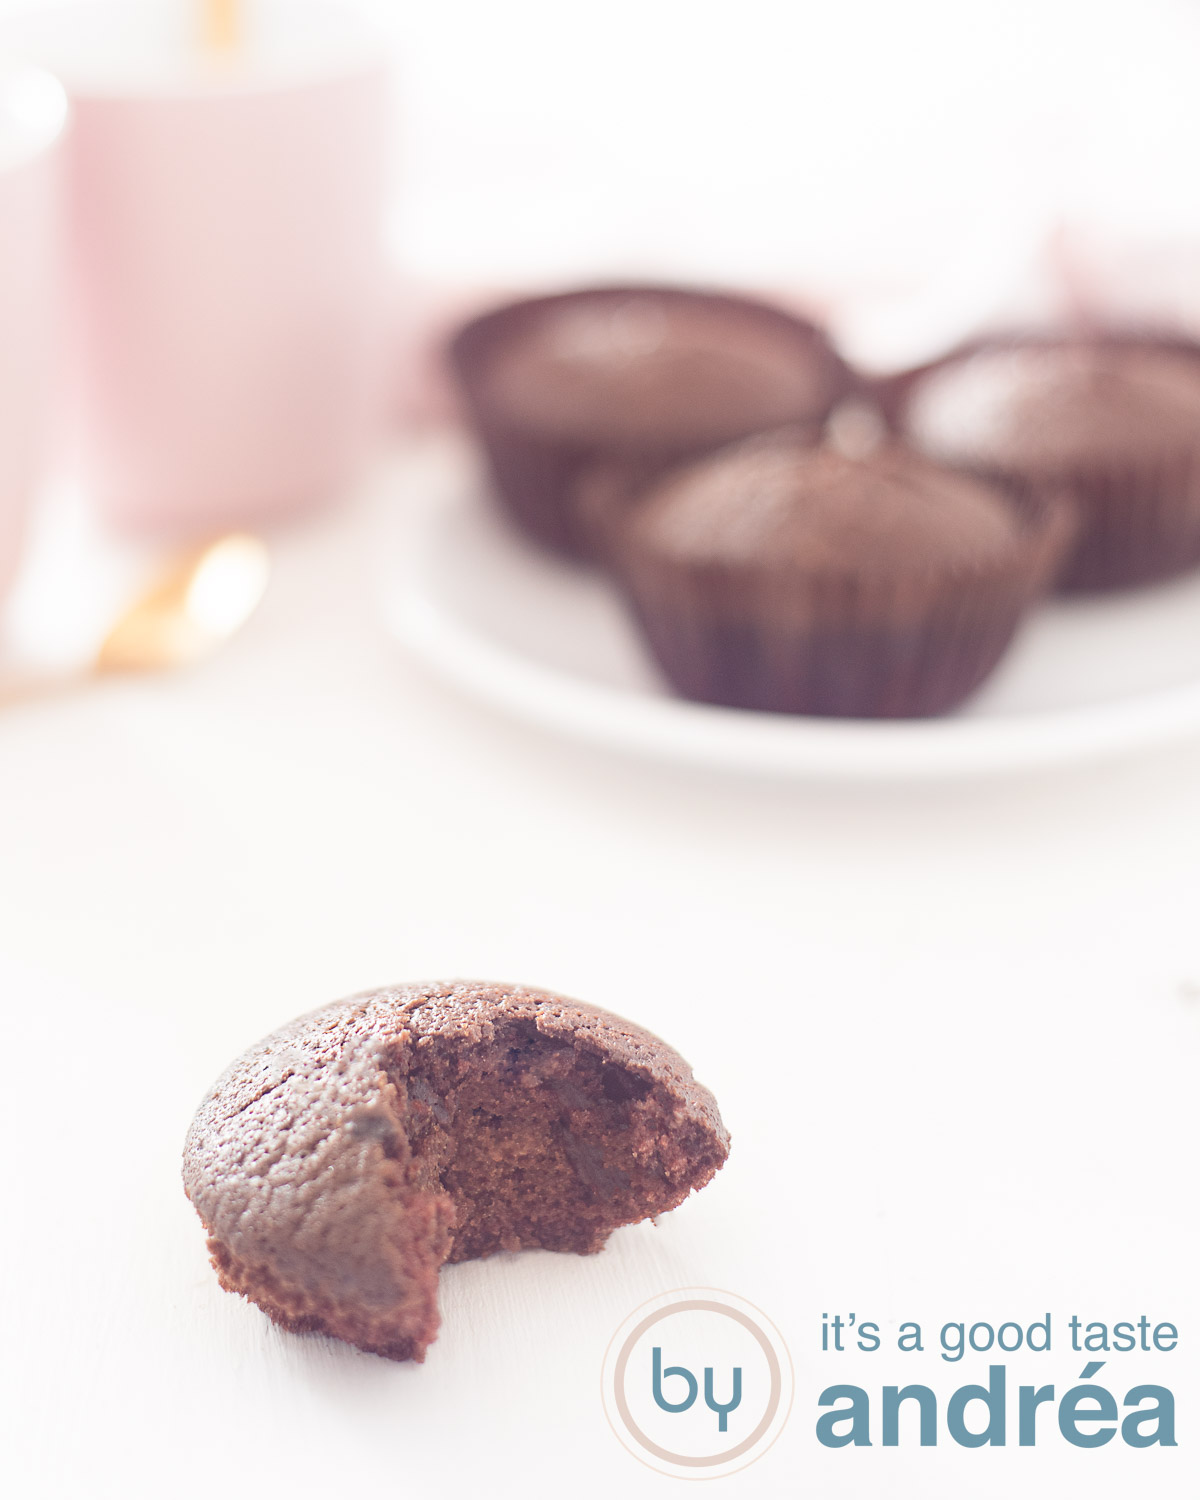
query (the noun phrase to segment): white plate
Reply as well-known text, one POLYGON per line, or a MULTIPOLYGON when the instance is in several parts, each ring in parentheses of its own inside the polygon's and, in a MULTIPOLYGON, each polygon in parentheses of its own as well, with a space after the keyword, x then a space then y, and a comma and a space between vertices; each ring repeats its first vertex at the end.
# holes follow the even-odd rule
POLYGON ((1200 575, 1123 595, 1048 603, 1029 620, 996 673, 965 709, 940 719, 896 722, 821 719, 756 713, 683 702, 665 690, 615 594, 601 577, 542 555, 510 530, 485 493, 476 467, 462 443, 442 439, 410 449, 399 466, 403 536, 388 549, 385 601, 389 627, 405 646, 438 674, 478 700, 546 730, 598 745, 681 763, 745 772, 823 779, 943 778, 1085 762, 1200 734, 1200 575))

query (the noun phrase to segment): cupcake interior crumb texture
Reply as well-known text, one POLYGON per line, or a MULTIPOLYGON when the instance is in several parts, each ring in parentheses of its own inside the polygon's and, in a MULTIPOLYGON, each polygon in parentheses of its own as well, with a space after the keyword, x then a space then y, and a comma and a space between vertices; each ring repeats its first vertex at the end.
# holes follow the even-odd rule
POLYGON ((411 1180, 418 1191, 449 1194, 456 1224, 449 1261, 535 1247, 589 1254, 599 1249, 613 1228, 665 1210, 677 1202, 676 1184, 706 1150, 702 1131, 696 1123, 677 1131, 675 1103, 663 1087, 580 1046, 541 1037, 529 1021, 499 1028, 493 1041, 464 1053, 456 1043, 430 1037, 413 1050, 411 1070, 394 1078, 399 1092, 408 1097, 403 1129, 412 1144, 411 1180))

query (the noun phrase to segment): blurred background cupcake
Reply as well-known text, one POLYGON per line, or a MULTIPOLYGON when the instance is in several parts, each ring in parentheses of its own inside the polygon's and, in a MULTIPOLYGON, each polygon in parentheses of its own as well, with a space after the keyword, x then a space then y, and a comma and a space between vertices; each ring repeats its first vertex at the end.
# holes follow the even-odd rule
POLYGON ((514 520, 532 539, 569 556, 586 556, 591 547, 575 513, 580 480, 599 464, 615 465, 642 483, 673 464, 752 434, 790 423, 814 441, 833 406, 856 382, 817 326, 784 310, 748 298, 681 288, 632 286, 591 289, 509 304, 467 325, 453 342, 452 359, 477 433, 485 448, 494 487, 514 520))
POLYGON ((781 434, 746 441, 670 475, 643 496, 612 545, 611 564, 653 654, 672 687, 691 699, 747 709, 847 717, 916 717, 946 712, 961 703, 994 669, 1030 604, 1046 590, 1073 532, 1071 507, 1048 493, 1015 500, 1001 490, 892 446, 858 458, 781 434))
POLYGON ((1149 582, 1177 574, 1200 563, 1200 349, 1147 340, 1094 338, 1028 340, 986 344, 948 359, 904 383, 897 414, 901 433, 932 457, 1019 492, 1068 492, 1077 504, 1080 524, 1076 543, 1064 562, 1060 585, 1069 590, 1099 590, 1149 582))

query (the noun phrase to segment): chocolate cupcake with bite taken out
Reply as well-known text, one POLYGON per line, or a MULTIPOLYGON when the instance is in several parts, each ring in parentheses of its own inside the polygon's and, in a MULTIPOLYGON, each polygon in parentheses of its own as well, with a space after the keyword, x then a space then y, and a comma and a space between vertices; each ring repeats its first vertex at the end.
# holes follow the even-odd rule
POLYGON ((971 694, 998 663, 1029 605, 1044 592, 1073 536, 1071 506, 1050 494, 1016 498, 978 480, 944 469, 897 445, 857 458, 778 434, 746 441, 668 475, 641 497, 611 549, 612 568, 665 676, 679 693, 694 700, 746 709, 843 717, 913 717, 947 713, 971 694))
POLYGON ((257 1044, 236 1060, 204 1099, 188 1132, 183 1165, 184 1188, 201 1217, 220 1284, 257 1304, 281 1327, 296 1332, 323 1332, 394 1360, 422 1360, 439 1326, 438 1273, 442 1264, 532 1248, 587 1254, 598 1252, 613 1229, 670 1211, 711 1179, 728 1156, 729 1138, 714 1100, 678 1053, 646 1030, 603 1009, 522 985, 452 981, 401 985, 351 997, 299 1018, 257 1044))
POLYGON ((1065 561, 1059 586, 1072 590, 1104 590, 1162 579, 1200 564, 1200 358, 1195 350, 1134 337, 982 343, 901 381, 896 422, 906 439, 933 458, 1023 494, 1050 491, 1070 493, 1079 509, 1079 537, 1065 561))
POLYGON ((473 425, 485 448, 497 494, 523 531, 554 551, 574 557, 589 555, 575 518, 575 491, 580 478, 595 465, 614 463, 645 482, 673 465, 743 437, 790 423, 816 440, 827 414, 856 381, 815 325, 749 298, 675 288, 630 286, 594 289, 524 301, 493 311, 461 330, 450 353, 473 425))

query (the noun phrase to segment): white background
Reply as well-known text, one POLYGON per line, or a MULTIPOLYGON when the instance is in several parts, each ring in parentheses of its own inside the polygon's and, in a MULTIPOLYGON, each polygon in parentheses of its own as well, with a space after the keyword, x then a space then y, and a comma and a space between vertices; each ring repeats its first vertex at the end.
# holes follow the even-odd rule
MULTIPOLYGON (((660 1496, 680 1484, 639 1467, 606 1429, 597 1381, 607 1339, 637 1304, 675 1285, 721 1285, 765 1308, 790 1342, 797 1406, 775 1449, 721 1487, 733 1495, 999 1500, 1013 1494, 1193 1497, 1196 1483, 1197 1064, 1200 1059, 1200 757, 1196 748, 1084 773, 938 789, 836 791, 675 773, 552 743, 458 702, 398 657, 380 629, 372 570, 391 497, 386 473, 369 496, 276 539, 276 577, 262 612, 229 650, 189 677, 113 687, 6 714, 0 726, 0 988, 5 1006, 4 1458, 19 1495, 112 1496, 394 1493, 660 1496), (527 1255, 454 1268, 443 1278, 444 1328, 424 1367, 392 1365, 322 1340, 289 1338, 217 1287, 177 1175, 180 1141, 198 1097, 233 1054, 288 1017, 335 996, 389 980, 458 974, 528 980, 616 1008, 669 1037, 717 1094, 735 1139, 730 1164, 704 1193, 660 1224, 621 1232, 598 1258, 527 1255), (1136 1318, 1175 1320, 1183 1337, 1174 1356, 1109 1358, 1110 1389, 1158 1378, 1178 1394, 1180 1448, 1071 1450, 1048 1425, 1037 1450, 821 1450, 812 1433, 822 1387, 926 1379, 944 1397, 987 1363, 819 1353, 822 1311, 880 1320, 1136 1318)), ((845 284, 941 285, 927 257, 1038 185, 1030 161, 1078 152, 1091 215, 1129 202, 1128 225, 1191 230, 1195 195, 1195 8, 1181 5, 610 4, 593 12, 516 0, 503 8, 458 0, 391 18, 407 74, 401 247, 413 278, 460 286, 645 263, 811 287, 828 300, 845 284), (1057 155, 1041 151, 1041 122, 1065 119, 1057 155)), ((1010 1379, 1073 1384, 1084 1362, 1061 1354, 1009 1360, 1010 1379)), ((1010 285, 990 262, 975 289, 1010 285)))
MULTIPOLYGON (((1200 197, 1194 190, 1194 144, 1200 137, 1200 7, 1195 0, 631 0, 569 6, 550 0, 439 0, 435 3, 358 0, 395 51, 400 83, 396 115, 397 253, 422 302, 406 310, 418 323, 430 298, 557 279, 634 274, 699 277, 781 288, 832 314, 855 351, 882 364, 960 331, 964 321, 1103 305, 1182 315, 1200 328, 1200 296, 1191 270, 1200 238, 1200 197)), ((39 7, 39 0, 0 0, 0 14, 39 7)))

